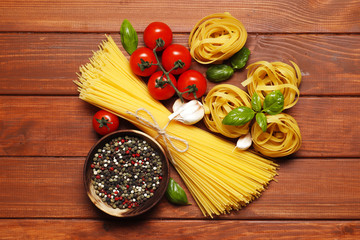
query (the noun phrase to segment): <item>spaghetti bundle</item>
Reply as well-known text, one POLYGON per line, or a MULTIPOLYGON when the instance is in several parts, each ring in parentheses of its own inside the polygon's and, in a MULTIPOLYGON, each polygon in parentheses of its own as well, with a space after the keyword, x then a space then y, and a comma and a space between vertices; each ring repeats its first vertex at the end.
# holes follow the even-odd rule
POLYGON ((247 38, 247 33, 245 28, 241 22, 228 13, 218 13, 209 15, 200 20, 194 27, 190 34, 189 39, 190 54, 197 62, 204 64, 208 64, 216 62, 220 62, 229 58, 241 49, 245 45, 247 38))
POLYGON ((283 93, 284 97, 284 109, 290 108, 296 104, 298 100, 300 93, 298 88, 301 82, 301 73, 299 67, 295 63, 290 61, 294 67, 294 68, 287 64, 280 62, 274 62, 270 63, 266 61, 259 61, 248 66, 247 69, 248 69, 247 78, 241 85, 246 86, 251 97, 255 91, 260 97, 262 101, 264 100, 266 95, 272 91, 279 90, 283 93))
POLYGON ((285 113, 281 113, 276 115, 268 115, 267 118, 268 126, 266 132, 263 132, 258 124, 253 124, 252 126, 251 133, 255 150, 256 150, 265 155, 271 157, 281 157, 289 155, 297 151, 301 146, 301 135, 300 130, 294 118, 289 115, 285 113))
POLYGON ((250 96, 244 91, 237 87, 233 85, 227 84, 219 84, 212 88, 207 95, 203 100, 203 105, 205 110, 204 121, 209 130, 219 133, 227 137, 234 138, 247 134, 249 131, 249 126, 250 122, 242 126, 223 125, 222 121, 229 112, 234 109, 240 106, 246 106, 251 108, 250 96))
MULTIPOLYGON (((131 72, 129 63, 110 36, 101 45, 99 51, 95 52, 89 63, 81 67, 77 83, 81 99, 126 119, 151 136, 156 138, 160 132, 146 124, 141 124, 133 114, 140 108, 144 108, 153 116, 159 126, 166 126, 166 133, 174 137, 187 140, 189 147, 186 152, 179 152, 162 138, 158 138, 159 143, 169 150, 173 164, 197 203, 204 215, 209 216, 217 215, 226 213, 233 209, 239 209, 258 197, 276 174, 276 164, 257 155, 246 151, 233 151, 233 144, 194 126, 188 126, 176 121, 171 121, 168 125, 168 117, 170 113, 161 103, 151 97, 144 82, 131 72)), ((148 115, 139 112, 143 118, 151 120, 148 115)), ((173 142, 178 147, 182 146, 183 142, 173 142)))

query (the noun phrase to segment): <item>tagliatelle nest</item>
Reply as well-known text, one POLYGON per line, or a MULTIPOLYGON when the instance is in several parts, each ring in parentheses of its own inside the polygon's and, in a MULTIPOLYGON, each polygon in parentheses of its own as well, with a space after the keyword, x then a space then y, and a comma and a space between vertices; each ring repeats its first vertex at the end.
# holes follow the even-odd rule
POLYGON ((253 145, 256 150, 266 156, 273 157, 281 157, 289 155, 299 150, 301 146, 302 137, 301 136, 300 130, 295 119, 291 116, 285 113, 281 113, 276 115, 268 115, 267 120, 268 124, 266 132, 263 132, 258 124, 253 124, 252 126, 251 133, 253 141, 253 145))
POLYGON ((248 69, 247 78, 242 84, 244 87, 247 86, 248 92, 251 96, 256 92, 259 96, 262 101, 264 100, 266 95, 271 92, 275 90, 279 90, 283 93, 284 97, 284 109, 290 108, 296 104, 298 100, 300 93, 298 88, 301 82, 301 72, 298 66, 294 62, 290 61, 294 67, 291 66, 282 62, 276 62, 258 61, 248 66, 247 69, 248 69))
POLYGON ((219 84, 212 88, 205 98, 203 100, 203 105, 205 110, 204 121, 210 131, 220 133, 226 137, 235 138, 246 134, 249 132, 249 128, 250 122, 242 126, 238 126, 226 125, 222 124, 222 121, 229 112, 234 109, 241 106, 246 106, 251 108, 250 96, 244 91, 237 87, 233 85, 227 84, 219 84))
POLYGON ((220 13, 216 14, 212 14, 201 19, 194 27, 190 34, 189 39, 190 54, 196 61, 202 64, 218 63, 229 58, 241 49, 245 45, 247 38, 247 33, 245 28, 241 22, 228 13, 220 13))

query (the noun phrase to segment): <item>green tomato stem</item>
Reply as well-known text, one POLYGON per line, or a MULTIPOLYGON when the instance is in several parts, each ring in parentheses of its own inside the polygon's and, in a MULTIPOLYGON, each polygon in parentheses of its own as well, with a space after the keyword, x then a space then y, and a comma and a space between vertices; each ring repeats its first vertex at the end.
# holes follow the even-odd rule
POLYGON ((160 62, 158 57, 157 54, 156 49, 162 44, 161 39, 158 39, 157 45, 153 50, 157 63, 157 64, 150 63, 152 64, 150 65, 155 65, 159 66, 163 74, 158 84, 161 85, 160 81, 161 82, 162 81, 171 85, 180 99, 183 104, 184 102, 183 94, 186 93, 193 93, 196 100, 197 98, 196 93, 198 90, 195 84, 194 85, 190 85, 186 88, 188 88, 188 90, 181 92, 177 89, 171 80, 169 75, 171 71, 180 67, 181 68, 183 68, 184 64, 181 60, 179 60, 174 63, 174 67, 172 68, 168 71, 166 71, 160 62), (166 81, 162 80, 164 74, 167 80, 166 81))
POLYGON ((95 118, 98 123, 99 123, 99 128, 101 128, 105 126, 109 131, 110 129, 108 125, 109 124, 113 124, 113 122, 111 122, 107 119, 103 117, 100 119, 95 118))
MULTIPOLYGON (((182 96, 183 93, 178 90, 171 80, 169 74, 172 70, 176 68, 178 66, 174 66, 171 70, 167 72, 163 67, 158 58, 156 50, 158 47, 157 45, 153 50, 155 57, 158 63, 155 65, 158 65, 165 76, 167 80, 166 82, 171 85, 174 89, 176 93, 181 100, 182 103, 184 103, 184 100, 182 96)), ((162 78, 161 79, 162 81, 162 78)))

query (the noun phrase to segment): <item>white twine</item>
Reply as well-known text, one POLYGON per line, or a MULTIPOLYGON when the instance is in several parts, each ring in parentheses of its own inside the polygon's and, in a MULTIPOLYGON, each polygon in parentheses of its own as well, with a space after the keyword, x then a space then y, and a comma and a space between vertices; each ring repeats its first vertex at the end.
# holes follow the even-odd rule
POLYGON ((165 130, 171 121, 171 120, 168 121, 164 128, 161 128, 150 112, 144 108, 140 108, 134 113, 133 113, 129 111, 125 112, 133 116, 137 119, 137 121, 144 125, 153 129, 156 130, 159 135, 155 137, 155 139, 159 137, 161 135, 163 139, 166 147, 166 149, 171 158, 173 164, 176 164, 175 163, 172 158, 171 152, 170 152, 168 144, 170 144, 176 151, 181 152, 185 152, 188 150, 189 146, 188 142, 186 140, 173 136, 169 135, 165 130), (153 122, 151 122, 138 114, 141 110, 147 113, 151 118, 153 122), (174 145, 173 140, 176 140, 181 142, 184 143, 185 147, 186 148, 182 149, 179 148, 174 145))

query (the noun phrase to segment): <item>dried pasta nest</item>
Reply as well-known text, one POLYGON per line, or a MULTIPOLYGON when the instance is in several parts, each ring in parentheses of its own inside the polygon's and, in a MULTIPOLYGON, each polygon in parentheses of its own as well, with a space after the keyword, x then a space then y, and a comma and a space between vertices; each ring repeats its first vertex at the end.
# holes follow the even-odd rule
POLYGON ((219 84, 212 88, 205 98, 203 100, 203 105, 205 109, 204 122, 210 131, 220 133, 226 137, 235 138, 247 134, 249 131, 249 126, 250 122, 242 126, 236 126, 226 125, 222 124, 222 121, 229 112, 234 109, 241 106, 246 106, 251 108, 250 96, 244 91, 237 87, 233 85, 227 84, 219 84))
POLYGON ((294 62, 290 61, 294 67, 291 66, 282 62, 276 62, 258 61, 248 66, 247 69, 248 69, 247 78, 242 84, 244 87, 247 86, 248 92, 251 96, 256 92, 260 97, 262 101, 264 100, 266 95, 271 92, 275 90, 279 90, 283 93, 284 97, 284 109, 290 108, 296 104, 299 98, 300 92, 298 88, 301 82, 301 72, 298 66, 294 62))
POLYGON ((218 13, 209 15, 200 20, 194 27, 190 34, 189 39, 190 54, 196 61, 202 64, 218 63, 229 58, 241 49, 245 45, 247 38, 247 33, 245 28, 241 22, 228 13, 218 13))
POLYGON ((253 124, 251 129, 251 133, 255 150, 261 153, 266 156, 273 157, 281 157, 289 155, 299 150, 301 146, 302 137, 301 136, 300 130, 296 121, 293 117, 285 113, 279 113, 281 114, 267 116, 268 127, 266 132, 263 132, 258 124, 253 124))

